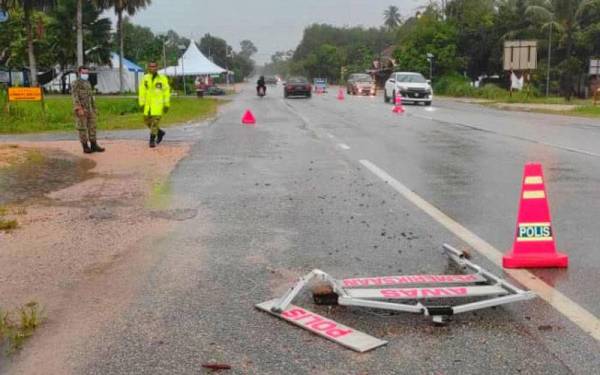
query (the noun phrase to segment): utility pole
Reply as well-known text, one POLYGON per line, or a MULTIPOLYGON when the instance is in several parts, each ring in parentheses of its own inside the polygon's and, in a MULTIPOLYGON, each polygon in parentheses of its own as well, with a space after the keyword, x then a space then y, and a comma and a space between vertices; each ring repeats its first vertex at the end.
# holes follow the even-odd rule
POLYGON ((184 91, 184 96, 187 96, 186 78, 185 74, 184 61, 186 48, 185 45, 180 45, 179 48, 182 52, 181 63, 182 61, 182 72, 184 91))
POLYGON ((166 51, 166 46, 167 40, 163 41, 163 69, 165 69, 167 68, 166 51))
POLYGON ((546 95, 548 98, 549 94, 550 75, 551 59, 552 39, 553 20, 551 20, 550 24, 548 52, 547 72, 546 81, 546 95))

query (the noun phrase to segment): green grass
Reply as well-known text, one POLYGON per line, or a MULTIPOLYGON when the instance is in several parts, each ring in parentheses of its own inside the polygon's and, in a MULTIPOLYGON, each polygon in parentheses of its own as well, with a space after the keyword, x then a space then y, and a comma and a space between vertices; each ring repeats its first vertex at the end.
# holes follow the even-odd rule
POLYGON ((7 342, 7 351, 9 354, 21 349, 26 339, 32 336, 34 332, 44 320, 44 313, 37 302, 30 302, 13 313, 3 312, 0 308, 0 348, 4 342, 7 342))
MULTIPOLYGON (((10 134, 55 131, 75 131, 71 96, 46 96, 46 115, 43 114, 40 103, 30 103, 26 102, 12 103, 8 112, 3 98, 0 94, 0 133, 10 134)), ((97 97, 98 115, 98 131, 111 130, 144 128, 143 116, 138 107, 137 99, 130 97, 97 97)), ((191 97, 173 97, 169 113, 164 116, 161 125, 165 126, 208 118, 215 115, 220 101, 213 99, 199 99, 191 97)))

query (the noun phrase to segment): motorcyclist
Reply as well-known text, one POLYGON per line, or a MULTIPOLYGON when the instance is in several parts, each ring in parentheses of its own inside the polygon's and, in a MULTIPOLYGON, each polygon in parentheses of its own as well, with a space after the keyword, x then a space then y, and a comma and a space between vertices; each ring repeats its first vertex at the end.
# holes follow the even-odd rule
POLYGON ((264 76, 260 76, 257 82, 257 94, 260 95, 260 91, 261 89, 263 90, 263 94, 266 95, 266 86, 264 76))

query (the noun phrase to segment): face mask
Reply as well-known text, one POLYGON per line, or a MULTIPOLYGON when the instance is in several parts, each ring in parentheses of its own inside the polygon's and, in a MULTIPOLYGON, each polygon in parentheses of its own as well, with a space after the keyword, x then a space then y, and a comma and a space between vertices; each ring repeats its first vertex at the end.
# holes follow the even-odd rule
POLYGON ((83 80, 87 81, 89 78, 89 74, 82 74, 81 73, 80 78, 83 80))

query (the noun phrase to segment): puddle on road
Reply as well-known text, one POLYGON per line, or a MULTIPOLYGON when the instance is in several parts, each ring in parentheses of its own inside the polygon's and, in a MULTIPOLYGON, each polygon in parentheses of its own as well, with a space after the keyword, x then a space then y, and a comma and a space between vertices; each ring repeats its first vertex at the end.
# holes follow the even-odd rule
POLYGON ((4 151, 2 155, 3 162, 0 166, 0 204, 23 201, 34 198, 40 198, 46 194, 72 185, 93 177, 90 171, 96 165, 94 161, 78 157, 59 150, 45 150, 26 148, 21 148, 14 146, 0 146, 0 150, 4 151), (7 149, 13 149, 8 156, 7 149))

